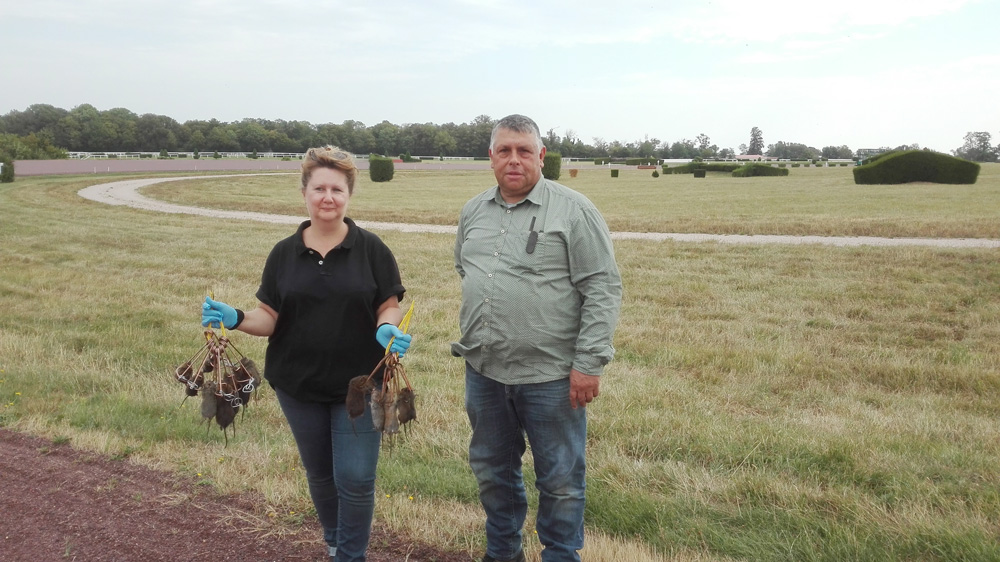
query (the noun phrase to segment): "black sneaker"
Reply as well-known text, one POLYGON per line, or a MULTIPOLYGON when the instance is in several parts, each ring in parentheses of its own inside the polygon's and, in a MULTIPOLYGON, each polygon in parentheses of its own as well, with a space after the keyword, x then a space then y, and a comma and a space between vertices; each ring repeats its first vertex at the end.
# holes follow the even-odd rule
POLYGON ((517 554, 518 555, 513 558, 509 560, 499 560, 492 557, 487 554, 484 555, 481 562, 526 562, 526 559, 523 550, 517 554))

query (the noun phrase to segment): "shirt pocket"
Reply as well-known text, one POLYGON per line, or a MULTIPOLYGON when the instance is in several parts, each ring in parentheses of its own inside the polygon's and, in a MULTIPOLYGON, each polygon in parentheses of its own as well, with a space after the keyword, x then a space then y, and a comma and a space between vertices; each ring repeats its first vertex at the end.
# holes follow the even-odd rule
POLYGON ((559 271, 564 270, 568 267, 568 263, 565 243, 562 237, 557 233, 537 232, 537 238, 532 244, 529 232, 522 232, 517 234, 514 250, 516 269, 534 274, 547 276, 559 271), (531 254, 527 251, 532 248, 531 254))

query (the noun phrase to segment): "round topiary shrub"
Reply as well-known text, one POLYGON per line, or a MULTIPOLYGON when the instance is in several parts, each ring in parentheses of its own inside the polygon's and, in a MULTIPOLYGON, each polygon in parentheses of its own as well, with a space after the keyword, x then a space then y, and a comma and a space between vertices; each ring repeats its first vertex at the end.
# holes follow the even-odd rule
POLYGON ((542 173, 545 178, 554 181, 559 179, 561 172, 561 154, 557 152, 546 152, 543 161, 542 173))
POLYGON ((878 159, 854 168, 853 173, 856 184, 898 184, 914 182, 925 182, 947 184, 975 184, 980 170, 980 164, 944 154, 925 150, 913 150, 892 153, 882 156, 878 159))
POLYGON ((651 174, 653 178, 658 178, 660 175, 659 171, 653 170, 652 174, 651 174))
POLYGON ((369 174, 372 182, 386 182, 391 181, 394 175, 394 164, 392 158, 384 157, 377 155, 370 155, 369 160, 369 174))
POLYGON ((15 175, 14 160, 5 154, 0 156, 0 183, 10 183, 14 181, 15 175))

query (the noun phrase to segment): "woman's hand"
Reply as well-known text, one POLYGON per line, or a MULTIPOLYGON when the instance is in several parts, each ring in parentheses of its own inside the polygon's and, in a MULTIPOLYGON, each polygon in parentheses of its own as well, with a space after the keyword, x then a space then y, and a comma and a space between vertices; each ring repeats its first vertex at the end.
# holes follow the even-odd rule
POLYGON ((388 349, 390 353, 398 353, 398 357, 402 358, 409 347, 411 342, 412 336, 408 334, 404 334, 397 326, 389 323, 383 323, 377 329, 375 337, 379 344, 388 349), (391 347, 389 347, 391 341, 391 347))

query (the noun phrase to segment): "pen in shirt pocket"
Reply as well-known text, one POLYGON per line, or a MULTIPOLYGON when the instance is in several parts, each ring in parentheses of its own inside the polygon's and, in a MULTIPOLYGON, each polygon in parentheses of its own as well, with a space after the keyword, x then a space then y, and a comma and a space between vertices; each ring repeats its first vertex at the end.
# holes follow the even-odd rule
POLYGON ((538 232, 534 230, 535 220, 536 222, 536 217, 532 217, 532 219, 529 228, 529 235, 526 247, 526 253, 531 254, 534 252, 538 237, 538 232))

